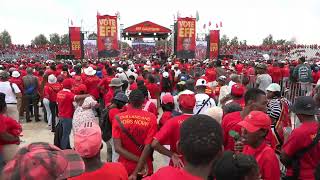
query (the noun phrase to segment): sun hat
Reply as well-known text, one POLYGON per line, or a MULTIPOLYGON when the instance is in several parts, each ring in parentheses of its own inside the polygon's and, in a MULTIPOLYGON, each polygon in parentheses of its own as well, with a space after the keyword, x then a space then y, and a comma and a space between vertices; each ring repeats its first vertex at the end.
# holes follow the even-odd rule
POLYGON ((48 76, 48 82, 49 84, 53 84, 57 82, 57 79, 55 75, 52 74, 48 76))
POLYGON ((90 65, 88 68, 84 69, 84 73, 89 76, 92 76, 96 74, 96 70, 94 70, 90 65))
POLYGON ((113 78, 110 83, 109 86, 112 87, 119 87, 123 85, 123 84, 119 78, 113 78))
POLYGON ((16 78, 20 77, 20 73, 17 71, 13 71, 12 73, 12 77, 16 78))

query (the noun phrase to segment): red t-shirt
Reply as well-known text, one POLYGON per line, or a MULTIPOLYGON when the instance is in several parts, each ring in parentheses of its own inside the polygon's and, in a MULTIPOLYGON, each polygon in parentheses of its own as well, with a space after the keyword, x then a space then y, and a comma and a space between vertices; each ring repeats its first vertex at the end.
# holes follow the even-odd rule
POLYGON ((283 67, 285 68, 281 68, 283 78, 284 77, 289 77, 290 75, 290 68, 287 66, 283 67))
MULTIPOLYGON (((10 117, 6 116, 2 114, 0 114, 0 133, 6 132, 14 136, 19 136, 21 134, 22 130, 22 128, 20 124, 15 120, 10 117)), ((0 152, 2 148, 2 145, 9 144, 14 144, 18 142, 8 142, 1 140, 0 141, 0 152)))
POLYGON ((160 92, 160 88, 159 85, 158 85, 154 83, 148 83, 146 86, 148 90, 150 93, 151 99, 157 99, 157 95, 156 97, 157 93, 159 96, 160 92))
POLYGON ((278 83, 279 83, 279 82, 282 78, 282 73, 280 68, 278 67, 273 67, 271 70, 271 74, 270 74, 272 78, 273 82, 278 83))
POLYGON ((121 163, 105 163, 101 168, 91 172, 86 172, 77 177, 69 178, 71 180, 89 180, 87 179, 96 180, 106 180, 104 179, 111 180, 126 180, 128 179, 128 175, 124 167, 121 163))
POLYGON ((253 156, 256 160, 258 164, 260 170, 261 178, 264 180, 279 180, 280 178, 280 170, 279 161, 276 156, 274 149, 273 149, 268 145, 264 142, 259 147, 255 149, 248 145, 245 145, 243 150, 243 154, 249 155, 253 156))
MULTIPOLYGON (((182 114, 184 115, 177 116, 170 119, 169 119, 155 136, 154 138, 159 141, 160 144, 163 145, 170 145, 170 150, 173 152, 178 153, 176 145, 177 145, 177 142, 180 138, 180 127, 183 122, 188 118, 192 116, 193 115, 187 114, 182 114)), ((171 164, 172 164, 171 160, 170 163, 171 164)))
POLYGON ((202 178, 195 176, 194 176, 188 172, 183 169, 176 168, 169 166, 159 169, 156 173, 153 174, 153 175, 143 179, 146 180, 165 180, 163 179, 170 180, 203 180, 202 178))
POLYGON ((205 73, 205 77, 206 76, 208 82, 212 82, 216 80, 216 73, 215 69, 212 68, 208 68, 205 73))
POLYGON ((237 72, 237 74, 241 74, 243 70, 244 66, 243 64, 237 64, 235 67, 235 68, 237 72))
POLYGON ((130 88, 128 88, 132 91, 137 89, 138 88, 137 83, 133 82, 135 83, 130 84, 130 88))
MULTIPOLYGON (((238 125, 239 122, 243 120, 241 116, 240 112, 232 112, 234 113, 227 114, 227 115, 223 117, 221 125, 222 125, 224 142, 224 149, 234 151, 234 145, 235 143, 233 137, 230 136, 228 132, 232 130, 235 131, 241 135, 241 129, 242 127, 238 125)), ((266 141, 274 150, 276 146, 276 140, 271 130, 271 126, 266 137, 266 141)))
MULTIPOLYGON (((318 128, 319 124, 318 123, 314 121, 315 122, 305 122, 300 125, 300 126, 293 130, 288 139, 284 144, 282 148, 285 153, 289 156, 292 157, 297 151, 310 145, 316 135, 318 128)), ((314 180, 314 171, 317 165, 320 161, 320 143, 317 144, 317 145, 304 154, 300 160, 300 179, 307 180, 314 180)), ((292 169, 288 167, 287 172, 287 176, 292 176, 292 169)))
POLYGON ((159 124, 161 124, 163 126, 168 120, 172 118, 172 112, 168 111, 164 111, 162 114, 161 119, 160 117, 159 124))
POLYGON ((86 85, 88 94, 92 95, 95 99, 98 99, 99 98, 99 94, 98 85, 100 81, 100 79, 96 76, 87 76, 85 79, 85 81, 83 83, 86 85))
POLYGON ((58 115, 61 118, 71 118, 72 120, 74 111, 73 102, 75 97, 74 93, 73 93, 69 90, 63 89, 57 93, 57 100, 59 112, 58 115))
POLYGON ((104 92, 108 92, 109 88, 109 85, 111 81, 114 77, 108 76, 104 78, 103 78, 98 85, 100 87, 106 91, 104 92))
POLYGON ((149 105, 146 110, 147 112, 151 112, 152 113, 157 117, 158 116, 158 112, 157 108, 155 104, 149 100, 146 100, 143 105, 143 109, 145 109, 147 105, 148 102, 149 105))
POLYGON ((111 87, 108 92, 105 94, 104 95, 104 99, 105 107, 109 106, 113 98, 114 94, 114 91, 111 87))
MULTIPOLYGON (((133 137, 141 144, 146 145, 151 144, 153 138, 157 131, 157 119, 152 113, 148 112, 138 109, 130 109, 125 112, 118 114, 118 116, 124 126, 133 137)), ((142 151, 138 149, 137 145, 135 145, 121 129, 116 119, 111 120, 114 122, 112 126, 112 134, 113 138, 117 139, 121 139, 122 147, 137 156, 141 156, 142 151)), ((129 174, 133 174, 132 173, 136 167, 137 162, 131 161, 120 155, 118 161, 124 165, 128 173, 129 174)), ((150 175, 153 171, 152 160, 150 156, 147 160, 147 162, 150 175)))
POLYGON ((56 102, 57 98, 57 93, 63 89, 62 85, 59 83, 49 84, 49 82, 46 86, 45 84, 44 91, 44 98, 46 98, 50 100, 48 101, 55 102, 56 102))
POLYGON ((19 88, 22 93, 24 89, 23 86, 23 82, 21 78, 19 77, 17 78, 10 78, 10 80, 8 80, 12 83, 15 83, 19 88))
POLYGON ((120 113, 124 112, 128 109, 127 108, 125 105, 122 109, 114 108, 110 109, 109 112, 109 120, 111 123, 112 125, 113 123, 113 121, 116 115, 120 113))

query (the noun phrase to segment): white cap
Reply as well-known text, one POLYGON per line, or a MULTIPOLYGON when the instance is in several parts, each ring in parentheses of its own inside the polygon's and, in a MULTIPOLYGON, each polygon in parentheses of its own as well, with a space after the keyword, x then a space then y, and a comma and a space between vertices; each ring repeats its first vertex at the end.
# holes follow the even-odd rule
POLYGON ((198 79, 196 83, 196 86, 207 86, 207 81, 204 79, 198 79))
POLYGON ((276 92, 280 92, 281 90, 281 89, 280 85, 276 83, 273 83, 269 85, 266 89, 267 91, 276 92))
POLYGON ((53 84, 57 82, 57 79, 55 75, 52 74, 48 76, 48 82, 49 84, 53 84))
POLYGON ((169 73, 167 72, 163 72, 163 74, 162 74, 164 78, 168 78, 169 77, 169 73))
POLYGON ((17 71, 13 71, 12 73, 12 77, 16 78, 20 77, 20 73, 17 71))

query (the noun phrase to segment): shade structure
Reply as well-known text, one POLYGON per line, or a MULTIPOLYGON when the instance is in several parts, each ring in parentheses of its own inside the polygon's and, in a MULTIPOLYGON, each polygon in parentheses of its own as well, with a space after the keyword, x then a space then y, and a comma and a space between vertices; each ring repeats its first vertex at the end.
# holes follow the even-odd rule
POLYGON ((171 34, 171 30, 170 29, 157 24, 150 21, 146 21, 139 23, 129 27, 125 28, 122 33, 122 37, 127 38, 150 38, 166 38, 171 34))

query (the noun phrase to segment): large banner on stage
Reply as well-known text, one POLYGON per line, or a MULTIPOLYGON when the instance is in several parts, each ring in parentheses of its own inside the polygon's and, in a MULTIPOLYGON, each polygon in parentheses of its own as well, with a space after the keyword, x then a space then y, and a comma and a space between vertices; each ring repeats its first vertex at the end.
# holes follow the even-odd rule
POLYGON ((87 59, 94 59, 98 58, 97 42, 96 40, 83 40, 84 48, 84 58, 87 59))
POLYGON ((210 59, 217 59, 219 54, 219 48, 220 34, 219 30, 211 30, 210 33, 210 42, 209 40, 210 51, 209 56, 210 54, 210 59))
POLYGON ((97 15, 97 35, 98 55, 100 57, 115 57, 119 56, 120 52, 119 53, 118 43, 117 16, 113 16, 105 15, 103 16, 97 15))
POLYGON ((82 57, 82 41, 80 27, 69 27, 70 49, 70 54, 74 55, 75 59, 81 59, 82 57))
POLYGON ((206 59, 207 53, 207 41, 196 41, 196 45, 195 56, 196 59, 206 59))
POLYGON ((177 41, 176 49, 178 59, 179 58, 186 59, 190 59, 195 58, 196 40, 196 19, 194 18, 178 18, 177 23, 177 38, 176 43, 177 41))

